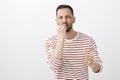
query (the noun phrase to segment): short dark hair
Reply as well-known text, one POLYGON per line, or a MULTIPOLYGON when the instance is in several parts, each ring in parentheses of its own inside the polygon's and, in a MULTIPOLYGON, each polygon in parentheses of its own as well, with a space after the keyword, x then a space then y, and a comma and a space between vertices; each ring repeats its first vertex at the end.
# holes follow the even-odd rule
POLYGON ((56 17, 57 15, 57 11, 60 9, 65 8, 69 8, 71 11, 72 15, 74 15, 73 8, 69 5, 62 4, 58 6, 56 10, 56 17))

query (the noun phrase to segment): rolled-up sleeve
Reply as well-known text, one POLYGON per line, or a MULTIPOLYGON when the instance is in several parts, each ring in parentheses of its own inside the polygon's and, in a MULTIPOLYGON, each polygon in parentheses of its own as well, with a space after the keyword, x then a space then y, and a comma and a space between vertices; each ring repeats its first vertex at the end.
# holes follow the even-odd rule
POLYGON ((92 39, 91 38, 90 45, 90 50, 89 48, 90 53, 94 58, 95 62, 99 63, 100 64, 100 68, 99 72, 101 72, 103 68, 102 62, 98 53, 96 44, 94 40, 92 39))
POLYGON ((54 58, 53 52, 54 54, 53 44, 54 46, 53 42, 50 41, 52 40, 46 40, 45 45, 45 49, 47 57, 47 62, 50 67, 54 72, 55 70, 55 72, 60 70, 62 64, 62 60, 60 60, 55 57, 54 58))

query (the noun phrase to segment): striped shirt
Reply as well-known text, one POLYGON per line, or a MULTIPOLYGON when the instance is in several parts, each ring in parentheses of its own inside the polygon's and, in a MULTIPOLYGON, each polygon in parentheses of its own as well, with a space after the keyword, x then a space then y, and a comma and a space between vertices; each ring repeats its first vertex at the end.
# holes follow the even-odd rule
POLYGON ((55 75, 55 79, 58 80, 88 80, 88 65, 86 64, 86 60, 84 55, 86 51, 89 55, 90 53, 94 58, 95 61, 101 64, 101 62, 100 58, 98 54, 96 45, 93 39, 89 36, 83 33, 78 32, 75 38, 70 40, 65 39, 64 42, 63 54, 63 58, 64 59, 60 60, 53 56, 55 44, 56 44, 57 36, 57 35, 52 36, 52 37, 47 40, 46 41, 45 47, 47 55, 48 60, 48 64, 49 64, 51 69, 54 71, 55 75))

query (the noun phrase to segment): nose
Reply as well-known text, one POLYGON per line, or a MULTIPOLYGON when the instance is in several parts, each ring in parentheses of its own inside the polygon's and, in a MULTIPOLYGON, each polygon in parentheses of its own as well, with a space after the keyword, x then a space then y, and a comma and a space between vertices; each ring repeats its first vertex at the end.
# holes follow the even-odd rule
POLYGON ((64 23, 68 21, 67 20, 64 16, 63 21, 64 23))

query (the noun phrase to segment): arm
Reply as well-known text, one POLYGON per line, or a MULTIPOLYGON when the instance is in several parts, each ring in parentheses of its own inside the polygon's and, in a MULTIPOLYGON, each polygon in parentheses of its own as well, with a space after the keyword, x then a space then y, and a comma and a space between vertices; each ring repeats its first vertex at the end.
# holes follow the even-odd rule
POLYGON ((45 49, 47 56, 47 62, 49 66, 53 71, 58 72, 60 69, 62 62, 62 60, 57 58, 58 57, 54 56, 55 50, 54 49, 55 43, 53 39, 53 37, 51 38, 47 40, 46 39, 45 49))
POLYGON ((54 55, 57 59, 62 60, 62 56, 64 43, 64 39, 58 39, 55 46, 54 52, 53 56, 54 55))
POLYGON ((92 70, 92 71, 96 73, 100 71, 101 67, 101 65, 97 62, 95 62, 93 56, 90 55, 86 53, 85 55, 88 66, 90 66, 92 70))
MULTIPOLYGON (((58 72, 60 68, 62 63, 62 57, 63 51, 64 41, 64 37, 61 36, 63 35, 59 33, 59 35, 57 35, 57 39, 55 43, 53 40, 53 38, 47 40, 45 45, 46 47, 45 46, 47 55, 48 63, 49 65, 52 70, 56 72, 57 70, 58 72)), ((60 29, 62 28, 58 29, 58 30, 62 30, 60 29)))
POLYGON ((98 54, 97 47, 93 39, 91 38, 89 51, 86 51, 85 55, 88 66, 92 69, 93 72, 97 73, 101 71, 102 69, 102 62, 98 54))
POLYGON ((66 33, 66 27, 64 26, 59 26, 57 32, 57 40, 54 51, 54 54, 53 54, 56 58, 61 60, 62 58, 63 50, 64 44, 64 40, 66 33))

